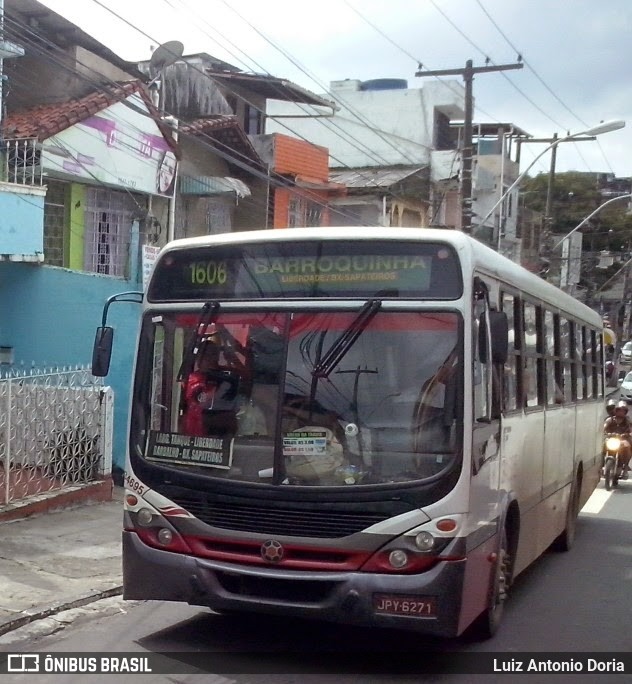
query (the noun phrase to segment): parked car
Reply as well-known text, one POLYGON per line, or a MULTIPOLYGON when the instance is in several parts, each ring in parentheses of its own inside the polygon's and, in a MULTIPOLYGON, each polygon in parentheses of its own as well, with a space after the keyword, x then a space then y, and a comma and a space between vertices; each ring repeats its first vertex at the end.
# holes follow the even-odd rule
POLYGON ((624 400, 629 403, 632 403, 632 371, 626 374, 621 383, 620 388, 620 399, 624 400))
POLYGON ((622 365, 632 365, 632 341, 628 341, 622 346, 619 360, 622 365))

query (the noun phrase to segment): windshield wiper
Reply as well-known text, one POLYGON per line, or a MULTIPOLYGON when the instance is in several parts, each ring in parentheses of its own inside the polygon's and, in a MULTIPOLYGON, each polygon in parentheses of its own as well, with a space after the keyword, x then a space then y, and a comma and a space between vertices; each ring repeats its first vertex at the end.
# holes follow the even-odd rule
POLYGON ((177 381, 183 381, 193 370, 195 359, 199 350, 199 345, 205 333, 208 326, 213 323, 219 313, 220 307, 220 303, 216 301, 209 301, 204 304, 201 312, 195 327, 195 331, 185 352, 179 371, 177 381))
POLYGON ((353 345, 378 312, 382 305, 382 300, 368 300, 363 306, 358 315, 335 341, 326 353, 315 366, 311 373, 314 379, 327 378, 353 345))

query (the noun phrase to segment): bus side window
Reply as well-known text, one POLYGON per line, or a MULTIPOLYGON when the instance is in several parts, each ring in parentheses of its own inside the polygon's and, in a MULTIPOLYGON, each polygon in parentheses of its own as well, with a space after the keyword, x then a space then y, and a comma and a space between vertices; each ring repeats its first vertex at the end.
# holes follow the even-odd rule
POLYGON ((484 324, 486 303, 483 299, 475 302, 474 312, 473 349, 472 381, 473 385, 474 415, 474 420, 487 420, 490 416, 491 405, 490 407, 489 378, 492 364, 487 351, 489 332, 484 324), (483 363, 482 358, 488 360, 483 363))
POLYGON ((502 410, 507 411, 513 411, 522 406, 522 402, 519 398, 521 393, 519 392, 520 380, 519 333, 519 328, 516 330, 515 319, 515 309, 516 303, 514 297, 504 292, 502 298, 503 306, 503 312, 506 314, 508 322, 508 338, 509 344, 508 357, 504 367, 503 400, 502 410))

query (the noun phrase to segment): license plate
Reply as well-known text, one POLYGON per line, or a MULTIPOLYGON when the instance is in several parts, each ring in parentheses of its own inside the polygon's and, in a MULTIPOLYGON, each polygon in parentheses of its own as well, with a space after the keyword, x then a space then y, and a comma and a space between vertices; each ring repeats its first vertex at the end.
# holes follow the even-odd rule
POLYGON ((373 608, 376 613, 432 618, 436 617, 437 613, 435 597, 425 597, 401 595, 379 594, 373 594, 373 608))

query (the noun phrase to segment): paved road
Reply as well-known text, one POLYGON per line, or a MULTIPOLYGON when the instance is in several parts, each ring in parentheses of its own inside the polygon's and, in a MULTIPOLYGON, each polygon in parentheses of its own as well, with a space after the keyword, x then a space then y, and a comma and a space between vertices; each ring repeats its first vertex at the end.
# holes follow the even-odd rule
MULTIPOLYGON (((632 633, 630 619, 632 586, 632 481, 627 481, 615 492, 607 492, 600 486, 581 513, 576 547, 568 554, 547 553, 515 582, 501 631, 491 642, 474 643, 465 639, 443 642, 395 631, 359 629, 311 622, 263 617, 220 616, 200 608, 160 603, 126 603, 124 613, 119 610, 75 622, 59 634, 39 639, 32 634, 23 642, 10 645, 11 650, 71 652, 76 651, 160 652, 237 653, 243 660, 245 670, 258 671, 249 654, 260 652, 278 655, 272 668, 278 672, 294 672, 302 666, 301 654, 323 653, 321 663, 326 664, 329 650, 344 654, 351 651, 378 652, 395 662, 414 653, 422 661, 434 652, 454 651, 461 654, 488 652, 519 660, 525 652, 565 652, 578 657, 580 652, 604 652, 607 660, 610 652, 632 652, 632 633)), ((392 681, 394 677, 362 674, 308 674, 313 665, 306 667, 306 674, 209 674, 145 675, 145 680, 158 684, 236 683, 243 684, 293 684, 309 680, 309 684, 392 681)), ((398 675, 397 682, 440 681, 450 682, 489 681, 489 676, 474 677, 466 674, 440 676, 398 675)), ((548 682, 552 675, 521 675, 501 674, 494 677, 496 681, 548 682)), ((35 681, 43 683, 82 681, 79 675, 38 675, 35 681)), ((581 682, 624 681, 621 675, 584 674, 581 682)), ((3 676, 3 684, 26 681, 23 674, 3 676)), ((137 682, 140 675, 118 675, 116 682, 137 682)), ((576 675, 556 675, 555 682, 577 681, 576 675)), ((89 682, 113 681, 111 676, 90 675, 89 682)))

